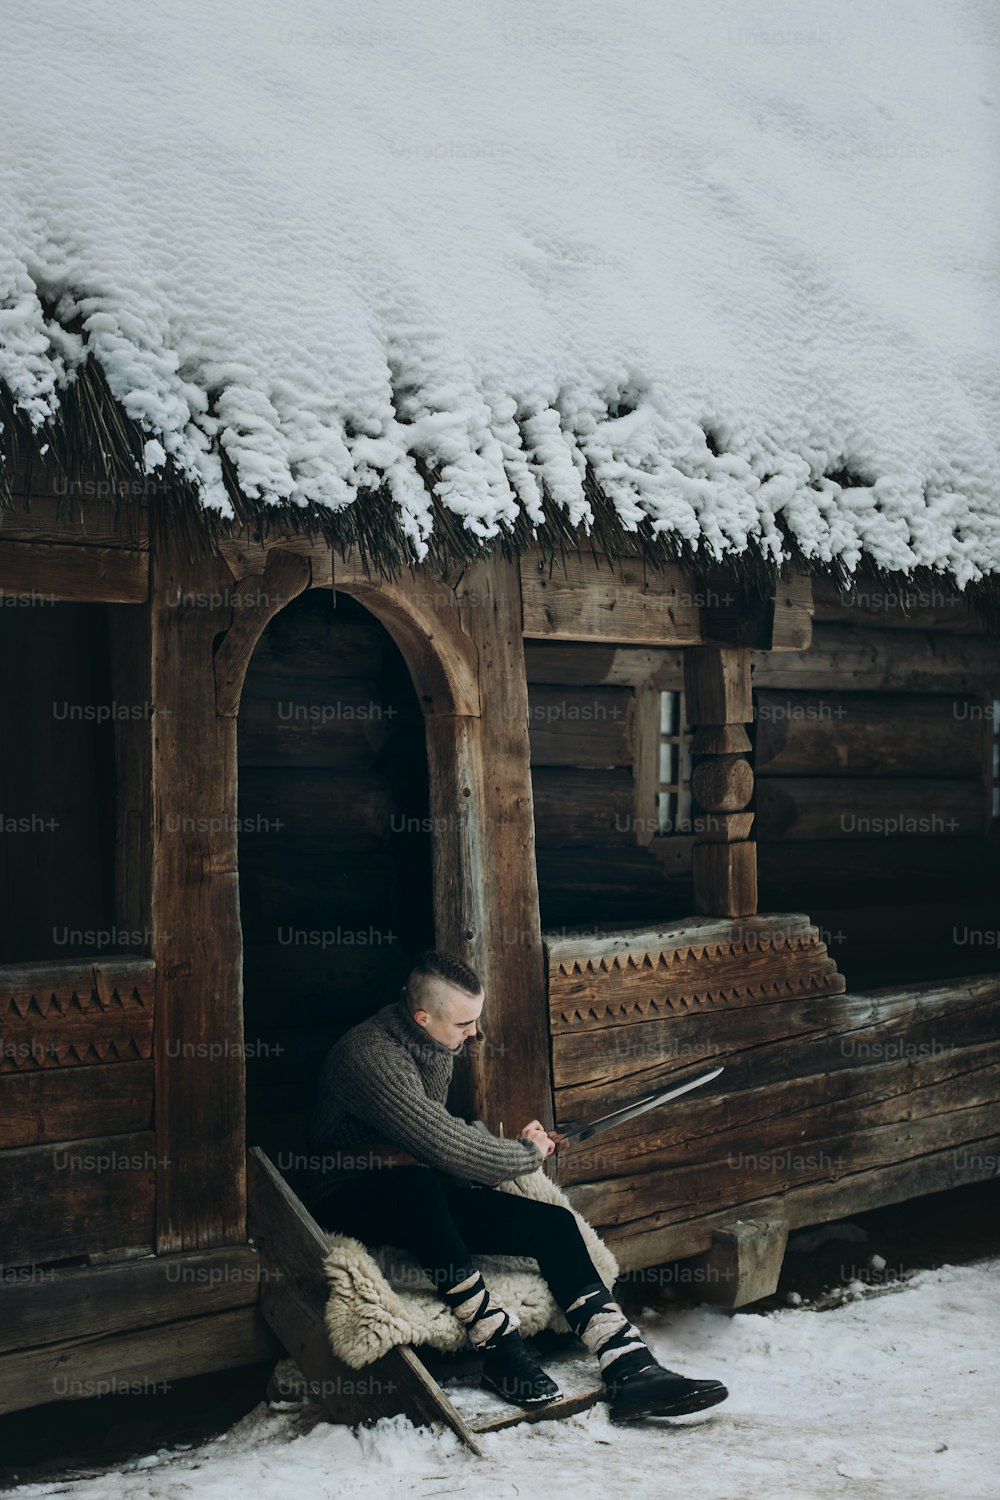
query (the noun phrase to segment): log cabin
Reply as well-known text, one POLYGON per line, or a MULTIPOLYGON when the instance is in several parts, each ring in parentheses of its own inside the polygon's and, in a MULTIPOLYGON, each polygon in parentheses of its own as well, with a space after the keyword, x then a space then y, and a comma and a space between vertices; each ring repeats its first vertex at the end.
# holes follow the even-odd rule
MULTIPOLYGON (((414 953, 433 944, 473 964, 486 988, 483 1035, 458 1072, 454 1107, 494 1128, 539 1115, 548 1126, 589 1118, 719 1063, 726 1073, 714 1088, 565 1155, 558 1179, 630 1272, 698 1256, 704 1295, 742 1305, 773 1290, 788 1230, 994 1176, 1000 1137, 998 890, 1000 671, 996 488, 958 493, 961 465, 900 500, 895 472, 802 446, 795 490, 775 448, 772 472, 748 463, 735 428, 703 419, 699 473, 671 469, 697 523, 669 525, 637 480, 627 495, 612 437, 644 413, 644 392, 622 385, 591 444, 555 406, 521 407, 506 461, 508 516, 474 525, 459 500, 483 480, 425 432, 406 452, 419 503, 346 423, 359 477, 349 503, 318 485, 300 453, 294 492, 254 480, 246 434, 225 426, 226 380, 210 389, 212 474, 123 384, 100 309, 38 277, 51 360, 77 352, 43 412, 22 378, 1 381, 0 589, 5 732, 0 740, 0 1008, 0 1412, 86 1395, 106 1380, 160 1382, 293 1354, 307 1370, 322 1366, 321 1290, 297 1274, 294 1183, 305 1162, 304 1107, 327 1046, 393 995, 414 953), (780 534, 719 538, 708 500, 736 489, 780 534), (958 516, 928 533, 928 507, 945 493, 958 516), (818 546, 808 528, 819 512, 844 547, 818 546)), ((424 397, 396 369, 396 445, 424 397)), ((425 1382, 414 1410, 447 1411, 425 1382)))

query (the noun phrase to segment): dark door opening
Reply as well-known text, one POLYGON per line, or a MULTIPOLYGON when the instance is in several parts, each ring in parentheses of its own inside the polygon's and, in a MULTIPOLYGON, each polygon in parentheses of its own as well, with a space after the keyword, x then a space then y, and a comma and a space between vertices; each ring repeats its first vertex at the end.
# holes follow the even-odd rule
POLYGON ((304 1120, 320 1066, 329 1047, 344 1031, 395 998, 412 956, 434 942, 427 751, 423 715, 405 662, 385 627, 350 596, 316 590, 301 595, 271 622, 257 646, 246 677, 238 720, 240 901, 244 949, 244 992, 248 1142, 263 1147, 279 1166, 304 1148, 304 1120))

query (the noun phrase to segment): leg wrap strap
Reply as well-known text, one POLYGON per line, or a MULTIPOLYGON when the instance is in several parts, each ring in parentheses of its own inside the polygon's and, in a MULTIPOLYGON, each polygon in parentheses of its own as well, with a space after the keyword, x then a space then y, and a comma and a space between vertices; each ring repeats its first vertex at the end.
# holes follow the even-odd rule
POLYGON ((598 1283, 584 1288, 565 1312, 567 1320, 589 1351, 597 1356, 601 1376, 606 1381, 612 1381, 654 1364, 655 1360, 640 1332, 631 1323, 605 1287, 598 1283))
POLYGON ((441 1295, 450 1308, 465 1326, 468 1338, 476 1349, 489 1350, 509 1331, 519 1325, 515 1315, 508 1313, 492 1292, 486 1287, 481 1272, 470 1267, 467 1274, 453 1286, 442 1291, 441 1295))

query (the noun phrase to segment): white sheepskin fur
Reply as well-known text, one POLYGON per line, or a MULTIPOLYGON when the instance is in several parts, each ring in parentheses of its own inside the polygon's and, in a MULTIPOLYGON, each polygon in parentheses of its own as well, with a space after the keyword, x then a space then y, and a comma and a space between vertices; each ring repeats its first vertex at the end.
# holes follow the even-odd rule
MULTIPOLYGON (((349 1235, 329 1234, 330 1250, 324 1264, 330 1287, 325 1316, 332 1351, 349 1367, 357 1370, 375 1361, 397 1345, 429 1346, 445 1353, 467 1348, 463 1327, 436 1293, 414 1258, 405 1251, 383 1246, 373 1253, 349 1235)), ((534 1260, 512 1256, 474 1256, 487 1284, 519 1321, 521 1333, 527 1338, 548 1327, 565 1332, 569 1328, 534 1260)), ((536 1172, 500 1185, 500 1190, 570 1208, 579 1223, 589 1253, 604 1284, 611 1288, 618 1275, 618 1261, 592 1228, 573 1208, 560 1188, 539 1168, 536 1172)))

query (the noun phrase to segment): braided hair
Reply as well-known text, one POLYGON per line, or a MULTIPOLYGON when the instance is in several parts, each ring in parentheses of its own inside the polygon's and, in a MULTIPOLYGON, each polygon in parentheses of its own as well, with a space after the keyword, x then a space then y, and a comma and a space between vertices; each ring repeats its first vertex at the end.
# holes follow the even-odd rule
POLYGON ((443 980, 469 995, 478 995, 482 987, 481 981, 473 969, 453 955, 438 950, 428 949, 419 954, 410 969, 403 991, 412 1010, 414 998, 410 986, 413 979, 436 977, 443 980))

